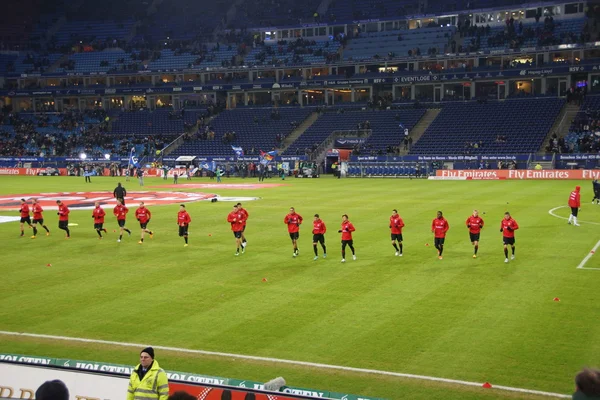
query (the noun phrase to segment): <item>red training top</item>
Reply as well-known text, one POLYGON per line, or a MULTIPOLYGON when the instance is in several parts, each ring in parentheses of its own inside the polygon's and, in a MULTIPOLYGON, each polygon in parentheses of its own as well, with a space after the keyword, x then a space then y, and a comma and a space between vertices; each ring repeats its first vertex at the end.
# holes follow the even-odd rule
POLYGON ((124 220, 126 219, 126 215, 128 212, 129 211, 127 207, 121 204, 117 204, 114 208, 113 212, 114 214, 117 218, 117 220, 124 220))
POLYGON ((405 226, 403 221, 399 214, 395 214, 395 215, 390 216, 390 222, 389 226, 391 230, 391 234, 402 234, 402 228, 405 226))
POLYGON ((191 221, 191 217, 190 216, 186 210, 182 211, 179 211, 178 214, 177 221, 178 225, 183 227, 184 226, 188 225, 191 221))
POLYGON ((243 224, 245 227, 246 223, 247 219, 248 219, 249 215, 246 209, 242 208, 238 208, 238 212, 242 214, 243 214, 243 218, 244 220, 243 224))
POLYGON ((355 230, 355 227, 353 225, 350 221, 346 221, 341 223, 341 229, 342 233, 341 240, 352 240, 352 232, 356 231, 355 230))
POLYGON ((231 224, 231 230, 234 232, 239 232, 243 230, 244 222, 243 214, 239 213, 239 211, 233 211, 229 213, 227 217, 227 221, 231 224))
POLYGON ((313 221, 313 234, 325 234, 326 232, 326 227, 325 222, 320 219, 316 219, 318 220, 313 221))
POLYGON ((519 229, 519 227, 516 221, 511 217, 508 220, 504 218, 502 220, 501 225, 501 229, 503 233, 503 237, 510 238, 514 238, 514 231, 518 229, 519 229), (507 228, 511 228, 510 230, 507 228))
POLYGON ((68 221, 68 215, 70 212, 70 211, 67 206, 64 203, 58 206, 59 221, 68 221))
POLYGON ((445 238, 446 234, 446 233, 449 229, 449 225, 447 220, 443 217, 441 218, 437 218, 433 219, 431 228, 435 238, 445 238))
POLYGON ((466 222, 466 226, 469 228, 469 232, 473 234, 479 234, 484 225, 484 223, 483 219, 479 217, 480 216, 475 217, 471 215, 467 218, 466 222))
POLYGON ((32 205, 33 217, 33 219, 39 220, 43 219, 43 214, 42 216, 43 209, 39 203, 35 203, 37 204, 32 205))
POLYGON ((21 205, 20 212, 21 218, 25 218, 29 217, 30 213, 29 205, 26 203, 22 203, 21 205))
POLYGON ((294 233, 299 232, 299 226, 302 222, 303 220, 302 216, 294 212, 295 213, 290 213, 286 215, 284 219, 284 223, 288 225, 288 232, 290 233, 294 233))
POLYGON ((102 206, 98 206, 94 208, 92 216, 94 219, 94 223, 97 224, 104 223, 104 219, 106 214, 104 210, 100 207, 102 206))
POLYGON ((150 219, 151 217, 151 213, 147 208, 140 206, 135 212, 136 219, 138 219, 140 223, 147 223, 150 219))
POLYGON ((570 194, 568 203, 569 207, 578 208, 580 207, 580 194, 579 190, 575 190, 570 193, 570 194))

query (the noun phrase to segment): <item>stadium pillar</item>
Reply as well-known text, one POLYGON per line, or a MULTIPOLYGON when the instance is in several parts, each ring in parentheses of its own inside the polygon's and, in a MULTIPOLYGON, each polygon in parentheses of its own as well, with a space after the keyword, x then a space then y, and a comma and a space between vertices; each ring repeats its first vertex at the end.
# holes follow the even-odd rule
POLYGON ((355 88, 351 88, 351 102, 353 102, 354 104, 355 100, 355 88))
POLYGON ((248 105, 249 97, 247 92, 244 92, 244 105, 246 106, 248 105))
POLYGON ((297 92, 298 96, 298 103, 302 108, 303 104, 303 94, 302 90, 298 90, 297 92))
POLYGON ((411 95, 411 100, 415 100, 416 90, 416 88, 414 84, 411 84, 411 93, 410 97, 411 95))
POLYGON ((546 94, 547 86, 547 79, 546 77, 542 77, 541 80, 541 92, 542 94, 546 94))
POLYGON ((470 90, 470 99, 474 99, 476 94, 476 84, 474 81, 471 83, 470 90))

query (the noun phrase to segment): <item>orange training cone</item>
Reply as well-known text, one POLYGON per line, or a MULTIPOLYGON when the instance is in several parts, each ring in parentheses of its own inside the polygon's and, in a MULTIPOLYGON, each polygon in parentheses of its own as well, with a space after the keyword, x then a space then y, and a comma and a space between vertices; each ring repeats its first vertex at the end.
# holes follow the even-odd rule
POLYGON ((267 278, 263 278, 262 280, 263 282, 267 282, 267 278))
POLYGON ((53 265, 49 263, 45 266, 47 267, 51 267, 53 265))
POLYGON ((482 386, 482 387, 487 389, 492 388, 492 386, 489 382, 485 382, 482 386))
POLYGON ((557 297, 556 296, 553 300, 553 301, 558 302, 560 302, 560 299, 557 297))

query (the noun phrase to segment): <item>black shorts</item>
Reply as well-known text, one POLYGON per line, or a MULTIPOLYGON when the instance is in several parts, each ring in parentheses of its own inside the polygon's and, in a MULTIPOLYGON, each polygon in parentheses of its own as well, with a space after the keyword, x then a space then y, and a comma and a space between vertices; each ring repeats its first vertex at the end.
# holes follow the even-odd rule
POLYGON ((343 247, 347 245, 351 246, 352 248, 353 244, 353 240, 352 239, 350 240, 341 240, 341 243, 343 247))
POLYGON ((44 219, 33 219, 32 222, 34 224, 38 224, 38 223, 42 225, 44 224, 44 219))
POLYGON ((469 233, 471 243, 472 242, 479 241, 480 239, 480 233, 469 233))
POLYGON ((99 230, 103 229, 103 223, 94 223, 94 229, 101 229, 99 230))
POLYGON ((571 214, 575 217, 579 216, 578 215, 578 209, 579 211, 578 207, 571 207, 571 214))
POLYGON ((147 229, 147 225, 149 222, 149 221, 147 222, 140 222, 140 228, 143 229, 147 229))
POLYGON ((402 242, 403 241, 403 237, 402 234, 396 234, 392 233, 391 236, 391 240, 394 241, 402 242))
POLYGON ((30 217, 21 217, 20 219, 20 223, 26 223, 31 224, 31 220, 30 217))
POLYGON ((319 243, 323 244, 325 243, 325 239, 324 234, 313 234, 313 243, 319 243))
POLYGON ((185 226, 179 226, 179 235, 180 237, 189 235, 188 234, 188 227, 187 225, 185 226))
POLYGON ((436 246, 440 245, 444 245, 445 239, 446 238, 434 238, 434 243, 436 246))
POLYGON ((60 221, 59 220, 58 225, 60 229, 64 229, 68 228, 68 221, 60 221))
POLYGON ((126 220, 118 220, 118 223, 119 227, 123 228, 124 226, 125 228, 126 220))
POLYGON ((514 245, 515 243, 515 238, 513 237, 503 237, 503 241, 504 245, 514 245))
POLYGON ((293 240, 298 240, 299 238, 299 232, 291 232, 289 234, 290 238, 293 242, 293 240))
POLYGON ((242 231, 234 231, 233 234, 235 238, 240 239, 242 235, 242 231))

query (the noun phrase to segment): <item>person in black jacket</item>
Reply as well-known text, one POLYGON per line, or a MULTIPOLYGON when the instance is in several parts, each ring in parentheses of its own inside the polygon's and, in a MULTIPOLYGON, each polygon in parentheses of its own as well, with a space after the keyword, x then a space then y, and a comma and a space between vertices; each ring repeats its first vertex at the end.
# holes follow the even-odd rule
POLYGON ((125 205, 125 198, 127 193, 125 188, 122 186, 120 182, 119 182, 116 188, 114 189, 113 194, 115 198, 115 199, 120 200, 123 205, 125 205))

